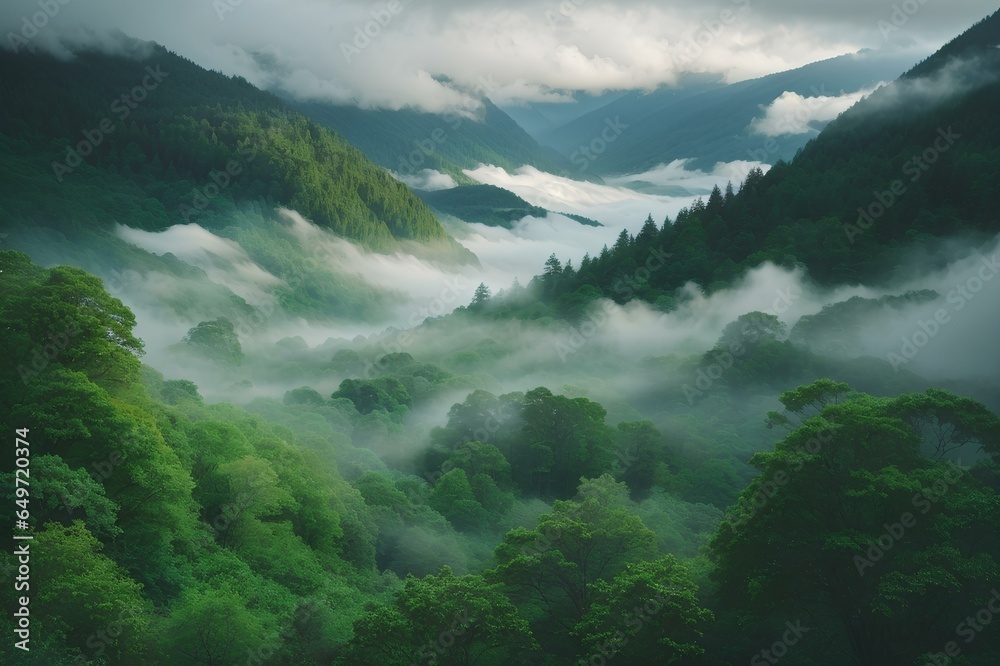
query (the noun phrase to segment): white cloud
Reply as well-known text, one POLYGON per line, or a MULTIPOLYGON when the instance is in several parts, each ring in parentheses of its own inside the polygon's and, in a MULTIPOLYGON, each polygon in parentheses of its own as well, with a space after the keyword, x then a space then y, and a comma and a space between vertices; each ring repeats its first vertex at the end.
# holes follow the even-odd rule
POLYGON ((709 194, 715 185, 724 186, 728 180, 738 185, 752 166, 768 166, 744 162, 720 163, 710 172, 684 169, 685 159, 633 176, 623 176, 608 180, 605 185, 578 181, 540 171, 530 166, 522 167, 511 173, 499 167, 483 165, 464 173, 479 182, 499 186, 513 192, 533 205, 540 206, 556 213, 570 213, 593 219, 606 226, 597 228, 582 225, 561 215, 552 214, 543 219, 525 218, 508 230, 476 224, 470 225, 468 233, 457 236, 460 242, 475 253, 483 264, 483 279, 493 288, 508 286, 515 275, 523 283, 540 273, 546 257, 554 253, 563 261, 570 259, 576 264, 584 254, 596 255, 605 244, 612 246, 623 227, 636 234, 650 214, 659 226, 666 217, 675 218, 680 209, 689 206, 695 198, 709 194))
POLYGON ((807 97, 791 91, 785 91, 769 105, 762 108, 764 115, 752 121, 750 127, 753 132, 772 137, 787 135, 818 133, 819 129, 813 123, 826 123, 832 120, 861 100, 870 95, 878 88, 886 84, 884 82, 874 88, 863 89, 852 93, 842 93, 838 96, 817 95, 807 97))
POLYGON ((698 196, 709 193, 716 184, 722 187, 729 181, 737 190, 751 169, 760 168, 766 172, 771 166, 763 163, 740 160, 728 163, 717 163, 710 173, 699 169, 689 170, 686 166, 693 160, 687 159, 659 165, 643 173, 610 177, 604 179, 607 184, 629 188, 633 190, 670 196, 674 198, 687 198, 685 205, 698 196))
MULTIPOLYGON (((696 197, 708 194, 715 185, 724 186, 729 180, 737 187, 752 166, 761 166, 756 163, 740 162, 718 164, 711 173, 698 170, 690 171, 683 168, 687 160, 679 160, 667 165, 662 165, 642 174, 620 176, 608 179, 604 185, 574 180, 540 171, 532 166, 521 167, 510 173, 499 167, 483 165, 464 173, 479 182, 498 186, 510 190, 530 203, 552 211, 578 214, 595 220, 617 231, 624 227, 636 231, 650 214, 659 225, 668 215, 672 220, 681 209, 690 205, 696 197)), ((592 252, 601 249, 599 245, 587 248, 592 252)))
POLYGON ((153 254, 160 255, 170 253, 182 261, 203 270, 211 281, 226 287, 249 303, 256 305, 275 302, 270 291, 273 287, 283 284, 281 280, 251 260, 243 248, 234 241, 222 238, 195 224, 175 225, 161 232, 151 232, 117 224, 116 234, 124 240, 153 254))
POLYGON ((449 174, 445 174, 433 169, 424 169, 414 174, 399 174, 395 172, 390 172, 394 177, 414 189, 428 191, 434 191, 450 189, 456 187, 457 183, 449 174))
POLYGON ((379 326, 411 327, 428 316, 445 314, 458 306, 469 303, 478 284, 483 281, 495 291, 509 286, 516 277, 523 284, 541 272, 545 259, 554 252, 562 258, 577 258, 607 242, 613 242, 618 230, 585 226, 562 216, 550 216, 542 219, 527 217, 508 229, 471 223, 458 240, 480 258, 481 266, 444 267, 404 253, 388 255, 368 252, 312 224, 294 211, 279 208, 279 214, 289 225, 290 232, 305 252, 323 258, 321 263, 336 272, 357 275, 376 287, 403 295, 406 304, 379 326))
MULTIPOLYGON (((886 41, 877 25, 892 12, 867 0, 848 0, 838 3, 807 3, 779 0, 765 4, 746 0, 713 0, 702 4, 626 0, 615 4, 486 0, 475 4, 451 0, 403 1, 401 10, 388 21, 383 12, 388 2, 297 0, 175 0, 169 4, 147 0, 91 0, 63 5, 30 42, 59 51, 60 39, 72 34, 74 43, 110 43, 108 31, 116 27, 137 38, 157 41, 206 67, 245 77, 258 85, 279 87, 298 96, 371 107, 414 108, 430 111, 477 107, 472 94, 484 76, 498 82, 488 93, 504 103, 565 99, 570 91, 649 89, 671 83, 684 71, 717 72, 734 81, 776 72, 863 48, 893 46, 925 53, 961 32, 986 13, 979 0, 927 3, 886 41)), ((0 5, 0 24, 3 34, 20 31, 23 20, 38 11, 36 0, 13 0, 0 5)))
POLYGON ((515 224, 511 230, 479 224, 470 224, 469 232, 459 240, 462 244, 478 255, 483 266, 482 279, 494 289, 507 287, 517 278, 521 284, 526 284, 534 276, 540 274, 547 258, 554 253, 563 261, 569 259, 576 263, 587 252, 593 254, 605 244, 612 244, 619 230, 586 226, 561 215, 550 215, 544 218, 527 217, 515 224))
MULTIPOLYGON (((738 184, 755 163, 720 163, 711 172, 684 169, 685 161, 678 161, 635 176, 622 176, 605 185, 571 180, 526 166, 509 173, 501 167, 483 165, 464 173, 479 182, 506 188, 531 203, 554 212, 543 218, 525 217, 508 229, 472 223, 455 231, 456 239, 478 256, 481 267, 466 266, 447 270, 411 256, 371 254, 314 226, 293 211, 281 210, 301 246, 311 252, 320 250, 336 270, 358 274, 378 287, 404 293, 408 301, 416 304, 386 324, 408 325, 414 314, 426 305, 440 299, 443 291, 453 290, 457 296, 454 304, 468 303, 476 286, 483 281, 495 291, 509 286, 516 277, 523 285, 542 271, 545 260, 554 253, 562 260, 577 263, 584 254, 597 254, 603 245, 612 246, 623 227, 636 234, 650 213, 659 226, 668 215, 673 220, 681 208, 689 206, 696 197, 707 195, 715 185, 724 186, 728 180, 738 184), (571 213, 594 219, 606 226, 588 227, 557 213, 571 213), (647 191, 629 189, 645 182, 647 191)), ((425 169, 424 182, 438 180, 442 174, 425 169)))
POLYGON ((984 64, 977 56, 966 60, 951 60, 929 75, 918 78, 901 79, 876 91, 866 108, 868 113, 880 113, 892 108, 907 108, 916 105, 923 106, 939 104, 956 95, 967 93, 982 86, 991 84, 997 81, 998 75, 992 68, 984 64))

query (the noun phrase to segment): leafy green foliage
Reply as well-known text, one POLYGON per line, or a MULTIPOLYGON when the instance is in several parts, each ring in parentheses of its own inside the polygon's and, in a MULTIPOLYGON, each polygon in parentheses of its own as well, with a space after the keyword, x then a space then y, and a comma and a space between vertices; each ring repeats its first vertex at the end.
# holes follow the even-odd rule
POLYGON ((496 551, 497 566, 489 576, 508 585, 517 598, 537 605, 544 610, 543 633, 559 643, 587 613, 592 603, 593 586, 597 580, 614 576, 629 562, 638 560, 653 553, 654 535, 627 507, 627 488, 606 475, 580 485, 580 501, 555 501, 552 513, 541 515, 535 529, 519 528, 509 531, 496 551))
POLYGON ((243 352, 232 322, 223 316, 213 321, 202 322, 188 331, 182 341, 202 351, 211 357, 233 365, 239 365, 243 358, 243 352))
POLYGON ((350 400, 361 414, 368 414, 376 410, 382 411, 390 414, 403 414, 411 401, 409 394, 402 382, 394 377, 380 377, 372 380, 362 379, 344 379, 337 391, 332 394, 331 398, 335 400, 341 398, 350 400))
POLYGON ((688 570, 671 555, 656 560, 630 564, 610 581, 600 580, 594 583, 594 599, 587 613, 575 631, 584 637, 585 652, 597 656, 626 658, 631 663, 639 663, 650 655, 656 654, 658 663, 669 664, 688 663, 690 658, 704 654, 702 629, 714 619, 712 612, 700 606, 695 585, 688 570))
POLYGON ((604 423, 606 411, 602 406, 584 398, 571 398, 553 395, 547 388, 541 387, 526 393, 521 414, 523 420, 522 439, 511 452, 512 469, 517 485, 539 494, 560 497, 569 496, 575 489, 581 477, 595 477, 611 469, 614 447, 614 431, 604 423))
MULTIPOLYGON (((308 386, 288 392, 285 400, 257 399, 248 410, 202 401, 197 385, 138 366, 131 314, 82 272, 36 268, 20 254, 3 252, 0 261, 10 278, 0 303, 4 350, 20 354, 36 335, 14 316, 23 307, 53 325, 93 316, 93 334, 80 339, 109 358, 98 366, 63 348, 25 382, 13 363, 3 367, 2 427, 30 423, 30 439, 45 448, 32 458, 32 513, 39 556, 31 560, 40 590, 32 602, 39 633, 35 663, 66 665, 79 658, 116 663, 214 663, 251 657, 283 663, 523 663, 621 657, 640 664, 652 652, 665 663, 740 662, 774 641, 774 628, 800 613, 859 659, 887 663, 925 659, 954 635, 955 622, 986 602, 982 594, 1000 574, 996 460, 1000 420, 982 404, 939 388, 882 399, 853 391, 843 382, 827 378, 783 392, 767 423, 789 432, 770 452, 762 445, 749 461, 758 471, 720 525, 720 511, 747 481, 735 452, 747 434, 717 416, 704 425, 693 415, 606 425, 607 409, 586 398, 557 395, 545 388, 499 396, 477 389, 449 409, 447 425, 418 435, 430 445, 421 465, 387 455, 415 438, 395 420, 461 385, 455 375, 401 352, 383 356, 374 379, 348 379, 329 400, 308 386), (382 443, 385 462, 363 447, 377 418, 394 427, 382 443), (958 455, 980 460, 970 473, 949 460, 958 455), (43 300, 54 316, 26 294, 64 295, 43 300), (713 529, 708 561, 697 554, 713 529)), ((736 322, 722 342, 756 345, 751 360, 771 346, 792 345, 772 319, 753 316, 736 322)), ((997 642, 984 633, 965 654, 988 664, 997 642)), ((796 649, 801 658, 822 664, 827 646, 805 639, 796 649)), ((357 368, 361 355, 337 354, 338 364, 357 368)), ((482 343, 483 354, 503 353, 499 344, 482 343)), ((9 461, 0 475, 12 487, 9 461)), ((758 417, 772 404, 760 399, 758 417)))
POLYGON ((667 461, 667 454, 662 435, 650 421, 642 422, 623 422, 618 424, 618 428, 615 460, 619 478, 627 484, 634 499, 646 496, 654 484, 657 466, 667 461))
POLYGON ((165 636, 164 657, 177 663, 206 664, 227 663, 259 651, 263 644, 263 625, 245 606, 245 602, 236 593, 225 591, 210 591, 202 593, 192 590, 183 595, 176 603, 164 628, 165 636))
POLYGON ((112 560, 101 552, 102 546, 80 521, 67 527, 51 522, 36 536, 32 544, 33 573, 37 578, 32 606, 33 615, 47 625, 39 629, 62 635, 67 644, 88 652, 91 657, 104 657, 111 663, 125 663, 142 660, 146 654, 145 642, 151 621, 151 606, 142 596, 142 586, 135 582, 112 560))
POLYGON ((500 584, 488 584, 478 575, 455 576, 449 567, 445 567, 436 575, 429 575, 421 579, 409 577, 392 606, 381 606, 371 610, 355 624, 355 636, 340 664, 374 663, 398 664, 427 662, 454 665, 519 663, 538 649, 526 623, 503 593, 500 584))
MULTIPOLYGON (((943 389, 880 398, 849 390, 848 374, 870 378, 884 396, 909 378, 888 382, 868 360, 833 363, 808 346, 814 332, 841 314, 856 315, 933 298, 931 294, 848 303, 805 320, 789 335, 775 317, 749 312, 727 327, 714 350, 700 359, 654 358, 608 371, 656 379, 647 395, 589 399, 583 372, 567 386, 500 395, 487 392, 525 375, 488 377, 485 370, 517 359, 507 332, 528 321, 542 329, 583 316, 599 298, 644 299, 664 311, 675 306, 688 279, 713 291, 766 259, 791 267, 805 262, 822 283, 870 276, 903 246, 947 233, 956 214, 971 231, 987 231, 995 130, 988 113, 995 84, 964 98, 871 125, 847 115, 828 133, 856 151, 845 155, 831 138, 815 142, 794 165, 750 174, 739 194, 718 189, 661 229, 653 220, 576 266, 553 255, 531 287, 487 297, 486 287, 453 321, 486 324, 474 342, 452 347, 444 320, 424 324, 440 350, 435 354, 373 351, 376 343, 334 341, 314 369, 304 340, 289 338, 275 346, 285 401, 259 397, 247 409, 205 402, 193 382, 165 379, 141 363, 133 313, 79 268, 38 268, 22 254, 1 252, 0 345, 9 363, 0 366, 0 427, 31 427, 37 592, 32 601, 39 638, 35 662, 62 665, 79 658, 118 663, 225 663, 254 657, 279 663, 560 663, 621 655, 627 661, 744 663, 799 614, 816 630, 795 649, 801 662, 915 663, 945 646, 1000 575, 997 512, 999 420, 985 405, 943 389), (847 200, 897 170, 922 133, 947 116, 964 121, 961 140, 909 194, 849 249, 841 239, 847 200), (686 410, 663 376, 703 369, 741 351, 716 389, 686 410), (789 431, 774 447, 760 421, 779 390, 785 413, 770 412, 766 423, 789 431), (443 428, 421 420, 458 397, 443 428), (959 456, 979 461, 970 473, 950 461, 959 456), (714 529, 707 560, 698 550, 714 529)), ((236 236, 267 269, 286 276, 299 258, 263 210, 292 204, 323 226, 382 250, 404 240, 442 240, 417 200, 330 135, 242 81, 208 74, 160 50, 153 51, 192 81, 182 91, 137 109, 56 189, 47 165, 78 130, 79 114, 104 112, 105 97, 141 71, 140 64, 89 54, 70 64, 0 55, 28 108, 52 110, 23 121, 16 112, 0 116, 0 173, 15 191, 2 213, 27 229, 36 215, 73 236, 76 226, 103 234, 116 219, 157 231, 189 215, 228 238, 236 236), (192 214, 183 207, 217 164, 242 156, 241 174, 192 214), (27 61, 64 87, 36 100, 27 61), (76 217, 65 212, 81 201, 93 202, 76 217), (224 226, 254 216, 266 224, 224 226)), ((239 346, 227 308, 196 319, 189 341, 233 362, 239 346)), ((291 311, 318 312, 346 282, 310 282, 319 270, 303 274, 310 287, 277 294, 291 311)), ((998 639, 986 632, 962 653, 973 663, 995 662, 998 639)), ((10 458, 0 464, 0 479, 12 479, 10 458)))
MULTIPOLYGON (((751 461, 762 473, 743 493, 729 520, 721 525, 710 551, 717 562, 716 576, 723 599, 762 617, 786 618, 790 612, 825 618, 826 631, 837 631, 839 645, 850 645, 856 659, 883 662, 915 660, 924 651, 939 649, 954 634, 954 627, 936 622, 942 610, 960 615, 982 602, 978 599, 998 570, 995 516, 998 497, 955 464, 932 461, 919 453, 925 435, 917 424, 931 410, 944 416, 953 397, 941 392, 883 400, 857 394, 842 402, 825 402, 825 397, 843 393, 845 388, 826 381, 783 395, 785 406, 796 412, 821 401, 820 413, 807 419, 769 453, 758 453, 751 461)), ((958 432, 982 417, 975 410, 950 413, 951 429, 958 432)))

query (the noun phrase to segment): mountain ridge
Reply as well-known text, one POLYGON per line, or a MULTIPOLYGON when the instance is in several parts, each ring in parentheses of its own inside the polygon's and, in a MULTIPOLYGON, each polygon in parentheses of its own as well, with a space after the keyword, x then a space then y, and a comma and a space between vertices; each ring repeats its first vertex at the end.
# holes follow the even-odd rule
POLYGON ((645 96, 634 93, 589 113, 550 134, 546 139, 567 157, 598 136, 602 125, 608 117, 618 118, 630 128, 613 142, 609 142, 599 158, 591 162, 591 169, 603 175, 618 173, 640 173, 678 159, 692 159, 692 168, 710 169, 718 162, 750 160, 772 163, 780 159, 789 159, 817 133, 779 136, 774 149, 760 156, 760 149, 769 137, 750 131, 751 121, 784 93, 789 92, 808 98, 837 95, 873 86, 886 77, 894 79, 911 65, 912 60, 902 56, 887 57, 869 53, 843 55, 794 69, 724 86, 705 77, 695 80, 693 94, 686 94, 683 89, 662 88, 645 96))
POLYGON ((421 112, 410 109, 393 110, 377 109, 371 110, 313 102, 291 102, 291 106, 320 124, 337 132, 363 151, 373 161, 403 177, 412 177, 427 168, 451 176, 456 182, 468 184, 474 182, 462 172, 482 164, 490 164, 512 171, 528 163, 548 172, 579 179, 600 180, 576 171, 558 151, 540 145, 505 112, 483 95, 481 117, 474 118, 455 112, 439 114, 421 112))
POLYGON ((83 50, 69 63, 41 54, 0 52, 6 83, 14 93, 0 100, 0 131, 5 137, 0 169, 17 176, 23 187, 5 200, 6 216, 30 216, 38 202, 31 198, 36 191, 46 191, 46 205, 67 224, 77 214, 72 203, 81 190, 96 188, 104 201, 97 203, 119 221, 137 220, 152 230, 193 220, 217 226, 241 199, 259 200, 269 206, 286 205, 341 236, 374 249, 392 249, 402 240, 450 246, 455 259, 469 259, 415 195, 339 136, 291 110, 279 98, 240 79, 211 72, 161 46, 132 41, 131 58, 83 50), (156 84, 145 67, 161 72, 156 84), (79 118, 93 119, 81 128, 79 118), (132 189, 141 196, 119 194, 132 189))
POLYGON ((964 33, 896 81, 878 90, 835 119, 789 163, 780 161, 767 173, 753 168, 739 191, 715 189, 706 201, 699 199, 659 227, 651 218, 635 237, 624 230, 614 247, 581 261, 575 271, 550 270, 536 279, 550 303, 577 303, 605 295, 620 300, 634 297, 673 308, 680 289, 690 281, 711 292, 730 284, 749 269, 768 261, 790 269, 805 267, 813 280, 823 285, 878 283, 939 268, 949 261, 948 239, 983 242, 1000 230, 995 211, 1000 207, 1000 196, 994 184, 1000 180, 1000 132, 991 111, 1000 105, 1000 49, 982 47, 992 41, 1000 42, 1000 11, 964 33), (653 251, 673 253, 673 261, 622 293, 613 286, 630 276, 653 251), (969 71, 980 72, 973 85, 953 88, 938 73, 953 74, 963 83, 969 71), (974 68, 947 68, 964 57, 974 58, 974 68), (924 259, 919 267, 912 263, 916 253, 924 259), (949 90, 952 94, 936 97, 937 90, 949 90))

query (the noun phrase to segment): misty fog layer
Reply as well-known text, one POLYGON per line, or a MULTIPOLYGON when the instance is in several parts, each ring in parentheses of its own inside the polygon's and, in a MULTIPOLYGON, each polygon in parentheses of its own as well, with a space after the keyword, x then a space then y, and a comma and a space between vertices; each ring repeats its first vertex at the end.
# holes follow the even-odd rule
MULTIPOLYGON (((764 264, 730 287, 707 295, 693 283, 680 291, 677 308, 666 313, 638 300, 622 305, 602 300, 586 320, 572 324, 555 320, 460 323, 445 316, 456 307, 467 305, 480 281, 496 292, 510 291, 511 274, 526 285, 549 253, 574 261, 593 247, 612 243, 620 227, 589 228, 557 215, 543 219, 525 218, 511 230, 470 224, 460 241, 476 253, 483 266, 453 268, 399 253, 392 256, 367 252, 314 226, 291 210, 279 211, 285 234, 306 260, 319 258, 320 269, 365 281, 376 292, 393 293, 395 302, 379 320, 363 323, 331 311, 327 320, 311 320, 284 312, 276 295, 285 281, 261 268, 239 244, 193 225, 179 226, 157 235, 121 227, 118 235, 154 254, 169 253, 204 272, 205 281, 233 291, 252 308, 236 328, 247 356, 242 367, 221 370, 180 362, 168 352, 199 319, 178 320, 168 303, 174 296, 169 277, 132 274, 119 295, 138 314, 139 334, 147 341, 148 361, 170 377, 194 379, 208 398, 232 398, 233 387, 246 381, 244 398, 274 396, 306 384, 329 394, 347 375, 323 370, 336 350, 355 349, 371 364, 384 354, 402 351, 454 370, 454 357, 488 340, 499 340, 506 353, 494 361, 477 366, 472 384, 495 391, 527 390, 535 386, 577 386, 592 398, 612 402, 651 390, 644 381, 614 369, 640 367, 648 357, 695 359, 712 348, 726 325, 752 310, 775 315, 792 331, 799 319, 855 297, 871 300, 928 289, 940 295, 936 300, 885 310, 882 316, 843 323, 850 331, 822 341, 822 348, 844 358, 874 357, 899 370, 941 380, 995 376, 998 369, 988 333, 999 322, 1000 280, 992 280, 996 243, 978 249, 951 244, 944 250, 953 256, 947 269, 893 284, 818 288, 804 272, 764 264), (281 363, 300 360, 305 375, 280 371, 281 363), (285 338, 301 338, 294 346, 274 345, 285 338)), ((450 405, 464 397, 462 388, 422 411, 421 421, 437 426, 450 405)), ((658 385, 691 385, 697 377, 687 370, 656 377, 658 385)), ((588 186, 598 193, 619 190, 602 186, 588 186)))
POLYGON ((896 664, 998 664, 1000 633, 989 631, 1000 561, 1000 232, 993 213, 999 206, 1000 10, 888 85, 882 56, 928 52, 979 6, 969 0, 893 4, 715 0, 706 4, 411 0, 317 2, 17 0, 0 9, 8 34, 0 106, 0 170, 11 190, 0 198, 0 418, 15 446, 0 472, 10 482, 19 549, 0 556, 0 578, 27 583, 8 587, 6 624, 32 664, 412 664, 759 664, 896 664), (514 107, 537 131, 549 124, 550 147, 497 109, 514 107), (105 117, 105 98, 136 102, 119 124, 105 117), (442 111, 470 121, 459 134, 433 128, 442 111), (582 97, 588 112, 569 125, 553 122, 582 97), (111 90, 137 77, 144 83, 116 99, 111 90), (171 83, 152 96, 146 76, 171 83), (810 86, 828 74, 847 84, 810 86))

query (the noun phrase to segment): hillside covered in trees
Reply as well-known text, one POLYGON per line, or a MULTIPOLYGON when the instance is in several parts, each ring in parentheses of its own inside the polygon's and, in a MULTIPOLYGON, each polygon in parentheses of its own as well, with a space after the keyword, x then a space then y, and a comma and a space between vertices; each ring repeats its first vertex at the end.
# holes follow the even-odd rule
POLYGON ((290 110, 279 98, 261 91, 241 79, 210 72, 157 45, 122 39, 123 56, 83 52, 67 63, 43 54, 0 52, 6 93, 0 100, 0 173, 9 187, 3 202, 4 223, 53 227, 68 234, 84 229, 107 229, 116 222, 158 231, 173 224, 196 222, 211 229, 237 212, 237 203, 258 202, 266 209, 281 205, 291 207, 320 226, 375 250, 392 250, 402 240, 445 244, 454 258, 469 260, 468 253, 453 243, 431 213, 412 192, 338 136, 290 110))
POLYGON ((482 108, 473 113, 467 111, 441 114, 425 113, 414 110, 360 109, 353 106, 340 106, 317 102, 292 103, 294 108, 323 126, 335 131, 361 150, 376 163, 403 176, 411 176, 425 169, 432 169, 449 175, 459 183, 473 183, 462 170, 474 169, 480 164, 491 164, 512 171, 526 164, 567 177, 595 179, 592 175, 580 173, 564 157, 554 150, 539 145, 505 113, 489 100, 489 82, 484 81, 476 91, 482 108))
POLYGON ((691 280, 711 292, 728 284, 748 270, 767 261, 789 267, 801 264, 821 284, 870 283, 905 277, 904 270, 923 271, 939 268, 949 259, 941 241, 956 238, 981 245, 1000 230, 996 212, 1000 207, 996 185, 1000 178, 1000 131, 993 111, 1000 103, 1000 12, 982 21, 897 81, 876 91, 835 120, 790 163, 780 162, 767 172, 751 170, 743 183, 719 189, 657 226, 652 219, 634 237, 625 231, 613 247, 579 261, 573 271, 558 271, 545 287, 553 299, 599 293, 620 301, 613 284, 640 268, 653 249, 672 255, 671 262, 634 283, 630 293, 651 303, 673 297, 675 291, 691 280), (917 251, 925 255, 918 269, 908 259, 917 251))
MULTIPOLYGON (((9 450, 0 460, 7 522, 16 537, 0 556, 1 662, 38 666, 195 664, 541 666, 576 664, 992 665, 1000 662, 1000 633, 993 627, 1000 591, 1000 390, 995 372, 996 302, 978 249, 994 236, 1000 142, 995 123, 1000 12, 846 113, 793 160, 714 192, 660 225, 654 219, 583 261, 552 255, 531 282, 492 290, 483 282, 466 306, 446 289, 425 302, 403 302, 374 278, 420 281, 438 265, 474 264, 416 195, 334 135, 242 80, 207 71, 160 48, 123 41, 128 57, 85 53, 70 61, 0 52, 6 95, 0 98, 0 175, 9 186, 0 203, 3 242, 29 251, 0 249, 0 422, 9 450), (372 333, 371 323, 395 308, 410 323, 372 333), (150 314, 124 302, 147 291, 166 305, 150 314), (128 269, 105 280, 63 258, 103 268, 116 261, 128 269), (974 276, 982 294, 951 300, 974 276), (934 277, 934 287, 909 287, 915 274, 934 277)), ((440 194, 487 211, 521 204, 497 187, 440 194)))
MULTIPOLYGON (((798 663, 829 663, 829 651, 861 663, 909 663, 932 656, 955 633, 951 621, 990 602, 982 593, 997 577, 999 419, 979 403, 938 389, 879 399, 826 379, 781 394, 782 409, 767 420, 785 432, 772 451, 752 457, 756 475, 726 510, 678 499, 676 492, 726 507, 728 499, 676 485, 693 467, 650 421, 607 423, 608 411, 599 403, 539 389, 499 396, 478 389, 450 409, 447 425, 432 430, 424 458, 413 467, 379 461, 409 436, 401 426, 408 412, 462 378, 401 353, 378 360, 379 376, 348 378, 328 398, 307 387, 242 407, 205 404, 192 382, 169 380, 139 362, 143 343, 132 335, 133 314, 79 268, 40 269, 18 253, 3 252, 0 261, 7 288, 2 297, 5 357, 0 422, 30 463, 30 494, 17 494, 32 523, 30 664, 161 663, 403 664, 431 660, 446 664, 557 663, 615 656, 643 663, 731 663, 773 644, 796 650, 798 663), (961 466, 949 458, 956 451, 980 456, 978 464, 961 466)), ((992 663, 1000 646, 991 632, 962 650, 972 664, 992 663)), ((6 585, 6 634, 13 635, 15 600, 6 585)), ((342 371, 359 357, 345 352, 333 358, 342 371)), ((2 473, 13 490, 15 469, 8 457, 2 473)), ((5 554, 5 572, 17 570, 16 555, 5 554)))

